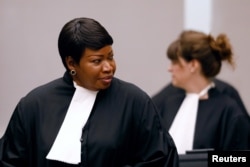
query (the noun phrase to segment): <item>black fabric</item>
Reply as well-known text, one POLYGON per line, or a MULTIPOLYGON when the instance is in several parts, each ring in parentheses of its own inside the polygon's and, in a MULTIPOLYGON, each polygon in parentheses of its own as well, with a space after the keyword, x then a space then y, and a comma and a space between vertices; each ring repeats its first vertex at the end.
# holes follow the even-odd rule
POLYGON ((71 165, 60 162, 45 159, 55 139, 64 119, 69 105, 75 90, 70 76, 66 72, 64 77, 37 88, 32 91, 26 96, 20 100, 13 114, 3 137, 3 156, 1 162, 2 167, 58 167, 64 166, 113 167, 135 166, 139 167, 161 167, 165 166, 172 167, 178 166, 178 156, 172 139, 166 131, 162 128, 157 111, 149 96, 137 87, 131 84, 118 79, 114 78, 111 85, 108 89, 100 91, 99 92, 88 120, 83 130, 81 141, 82 145, 82 162, 78 165, 71 165))
MULTIPOLYGON (((237 91, 231 86, 220 80, 216 79, 215 82, 216 87, 211 89, 209 92, 209 99, 199 101, 198 112, 195 129, 195 134, 194 138, 193 149, 200 149, 211 148, 221 150, 246 150, 250 149, 250 125, 249 116, 243 104, 237 91)), ((185 91, 181 89, 177 88, 170 84, 152 97, 153 101, 159 109, 163 122, 164 128, 169 129, 176 115, 181 104, 185 97, 185 91)), ((185 140, 185 136, 183 136, 183 140, 185 140)))

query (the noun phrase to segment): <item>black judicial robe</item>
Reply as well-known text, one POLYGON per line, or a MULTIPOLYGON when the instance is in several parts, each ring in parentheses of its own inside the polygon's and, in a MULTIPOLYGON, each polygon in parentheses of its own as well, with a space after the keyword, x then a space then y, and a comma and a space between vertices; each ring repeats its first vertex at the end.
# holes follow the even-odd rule
MULTIPOLYGON (((248 112, 237 90, 231 85, 222 80, 216 78, 213 80, 216 86, 217 90, 223 94, 227 95, 235 100, 243 112, 248 118, 250 121, 250 117, 248 112)), ((155 101, 159 106, 162 102, 163 104, 164 99, 169 97, 170 96, 177 96, 181 94, 185 94, 185 91, 182 89, 175 87, 170 83, 171 84, 167 84, 165 87, 152 97, 153 101, 155 101)))
MULTIPOLYGON (((209 90, 209 99, 199 100, 198 112, 197 117, 195 129, 195 133, 193 145, 193 149, 208 149, 212 148, 218 150, 250 150, 250 126, 249 117, 241 100, 239 96, 237 91, 231 86, 220 80, 216 79, 215 82, 216 87, 209 90)), ((169 129, 176 115, 181 104, 185 97, 185 91, 181 89, 177 88, 170 84, 163 89, 152 97, 153 102, 155 103, 159 110, 163 121, 164 128, 169 129)), ((185 140, 185 137, 182 138, 185 140)))
POLYGON ((50 150, 64 119, 66 113, 75 90, 72 80, 68 73, 65 73, 64 77, 37 88, 30 92, 26 97, 22 98, 16 107, 5 133, 2 138, 3 142, 2 149, 2 156, 1 165, 4 167, 70 167, 77 166, 100 167, 126 167, 134 166, 147 167, 170 167, 178 166, 178 157, 175 146, 172 139, 167 132, 163 130, 160 122, 158 113, 149 96, 137 87, 131 84, 118 79, 114 78, 109 88, 98 92, 94 105, 88 120, 83 129, 81 141, 82 143, 81 164, 77 165, 67 164, 58 161, 48 160, 45 158, 50 150))

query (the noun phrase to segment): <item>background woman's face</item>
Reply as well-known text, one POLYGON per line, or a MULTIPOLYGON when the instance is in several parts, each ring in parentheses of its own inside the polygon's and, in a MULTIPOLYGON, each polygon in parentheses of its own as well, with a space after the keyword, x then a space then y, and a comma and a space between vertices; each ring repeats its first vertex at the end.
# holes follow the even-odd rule
POLYGON ((172 75, 172 84, 177 87, 184 88, 186 84, 190 78, 191 73, 190 72, 190 66, 189 62, 188 62, 181 57, 179 57, 178 61, 171 61, 171 64, 168 70, 172 75))
POLYGON ((94 90, 95 91, 108 88, 110 85, 113 77, 115 73, 116 67, 113 51, 111 45, 108 45, 98 50, 94 50, 87 48, 86 48, 78 65, 75 66, 76 73, 77 73, 74 79, 77 83, 79 85, 90 90, 94 90))

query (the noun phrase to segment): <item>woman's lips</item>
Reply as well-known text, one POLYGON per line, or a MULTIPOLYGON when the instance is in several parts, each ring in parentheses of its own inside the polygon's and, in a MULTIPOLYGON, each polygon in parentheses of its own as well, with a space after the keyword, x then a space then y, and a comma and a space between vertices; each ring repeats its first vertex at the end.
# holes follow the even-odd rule
POLYGON ((111 83, 113 76, 107 76, 109 77, 105 77, 101 78, 101 81, 106 84, 107 84, 111 83))

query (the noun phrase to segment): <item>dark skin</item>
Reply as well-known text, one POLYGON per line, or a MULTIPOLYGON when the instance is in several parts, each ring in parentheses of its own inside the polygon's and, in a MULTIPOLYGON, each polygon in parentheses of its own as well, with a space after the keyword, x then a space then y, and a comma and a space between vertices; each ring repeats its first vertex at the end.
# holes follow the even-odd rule
POLYGON ((78 85, 90 90, 97 91, 108 88, 110 86, 111 82, 116 70, 116 64, 114 58, 112 47, 111 45, 108 45, 98 50, 94 50, 87 48, 85 50, 79 62, 80 63, 75 62, 71 56, 67 57, 66 60, 67 65, 69 70, 74 70, 76 71, 76 75, 72 76, 74 81, 78 84, 78 85))

